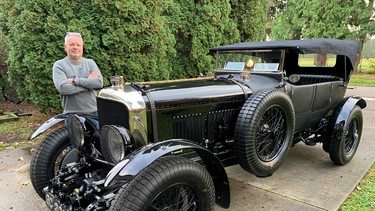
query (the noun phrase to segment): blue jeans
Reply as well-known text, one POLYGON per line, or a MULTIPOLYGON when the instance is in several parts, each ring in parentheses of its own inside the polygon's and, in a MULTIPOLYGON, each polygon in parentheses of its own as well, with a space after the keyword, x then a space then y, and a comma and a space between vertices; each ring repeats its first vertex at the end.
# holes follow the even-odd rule
MULTIPOLYGON (((89 119, 94 126, 98 129, 99 129, 99 121, 97 119, 89 117, 86 118, 89 119)), ((88 113, 91 115, 98 116, 98 112, 96 111, 97 112, 88 113)), ((67 123, 66 119, 65 118, 65 120, 64 122, 66 127, 67 123)))

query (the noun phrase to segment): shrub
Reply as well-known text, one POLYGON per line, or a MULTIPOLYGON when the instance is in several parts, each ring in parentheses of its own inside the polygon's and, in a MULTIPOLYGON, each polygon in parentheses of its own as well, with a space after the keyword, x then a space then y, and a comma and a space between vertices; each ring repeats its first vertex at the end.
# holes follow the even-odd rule
MULTIPOLYGON (((213 70, 213 56, 209 54, 207 48, 241 41, 241 36, 248 41, 252 39, 260 39, 260 35, 255 34, 254 30, 259 30, 260 34, 264 33, 263 18, 255 19, 257 27, 238 27, 244 20, 230 17, 232 6, 227 0, 184 1, 162 0, 84 0, 73 1, 33 0, 0 0, 0 27, 9 39, 8 68, 9 81, 16 90, 20 98, 38 106, 43 112, 61 112, 59 94, 55 89, 52 80, 52 66, 55 61, 65 56, 63 41, 66 32, 80 32, 84 40, 84 56, 95 60, 105 78, 105 86, 109 83, 108 78, 113 75, 123 75, 126 81, 144 81, 194 77, 200 72, 207 73, 213 70)), ((252 10, 264 10, 265 0, 258 0, 256 5, 252 10)), ((247 8, 236 8, 237 13, 247 8)), ((263 12, 253 14, 265 14, 263 12)))

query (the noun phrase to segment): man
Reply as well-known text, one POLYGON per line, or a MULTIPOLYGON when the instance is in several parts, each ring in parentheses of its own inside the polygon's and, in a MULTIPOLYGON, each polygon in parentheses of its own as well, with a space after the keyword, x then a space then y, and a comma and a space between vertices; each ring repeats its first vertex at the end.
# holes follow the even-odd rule
POLYGON ((71 112, 80 113, 97 114, 96 95, 95 89, 99 89, 103 87, 103 81, 101 73, 96 63, 91 59, 83 58, 83 40, 80 33, 69 33, 66 34, 64 48, 67 53, 66 57, 55 62, 53 66, 53 81, 56 88, 61 95, 62 105, 65 113, 73 113, 71 112))

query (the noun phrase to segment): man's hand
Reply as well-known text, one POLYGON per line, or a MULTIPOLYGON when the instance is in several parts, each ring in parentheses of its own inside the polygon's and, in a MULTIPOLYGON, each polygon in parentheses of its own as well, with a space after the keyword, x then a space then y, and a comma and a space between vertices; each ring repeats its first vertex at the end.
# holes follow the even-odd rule
POLYGON ((66 82, 66 83, 70 84, 74 84, 73 83, 74 78, 68 78, 66 82))
POLYGON ((97 72, 94 72, 90 73, 91 74, 87 77, 90 78, 98 78, 99 77, 99 73, 97 72))
MULTIPOLYGON (((87 77, 90 78, 98 78, 100 76, 98 72, 93 72, 87 77)), ((66 83, 71 84, 75 84, 73 82, 75 78, 68 78, 66 82, 66 83)))

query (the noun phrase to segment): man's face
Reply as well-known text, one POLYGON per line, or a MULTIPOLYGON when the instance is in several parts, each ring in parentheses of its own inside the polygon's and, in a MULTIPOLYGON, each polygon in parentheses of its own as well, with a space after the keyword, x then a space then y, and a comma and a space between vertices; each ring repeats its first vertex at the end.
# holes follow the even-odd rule
POLYGON ((74 36, 70 36, 69 38, 68 36, 68 40, 67 44, 64 45, 65 51, 67 52, 68 58, 74 61, 80 61, 82 57, 83 53, 83 41, 81 37, 74 36))

